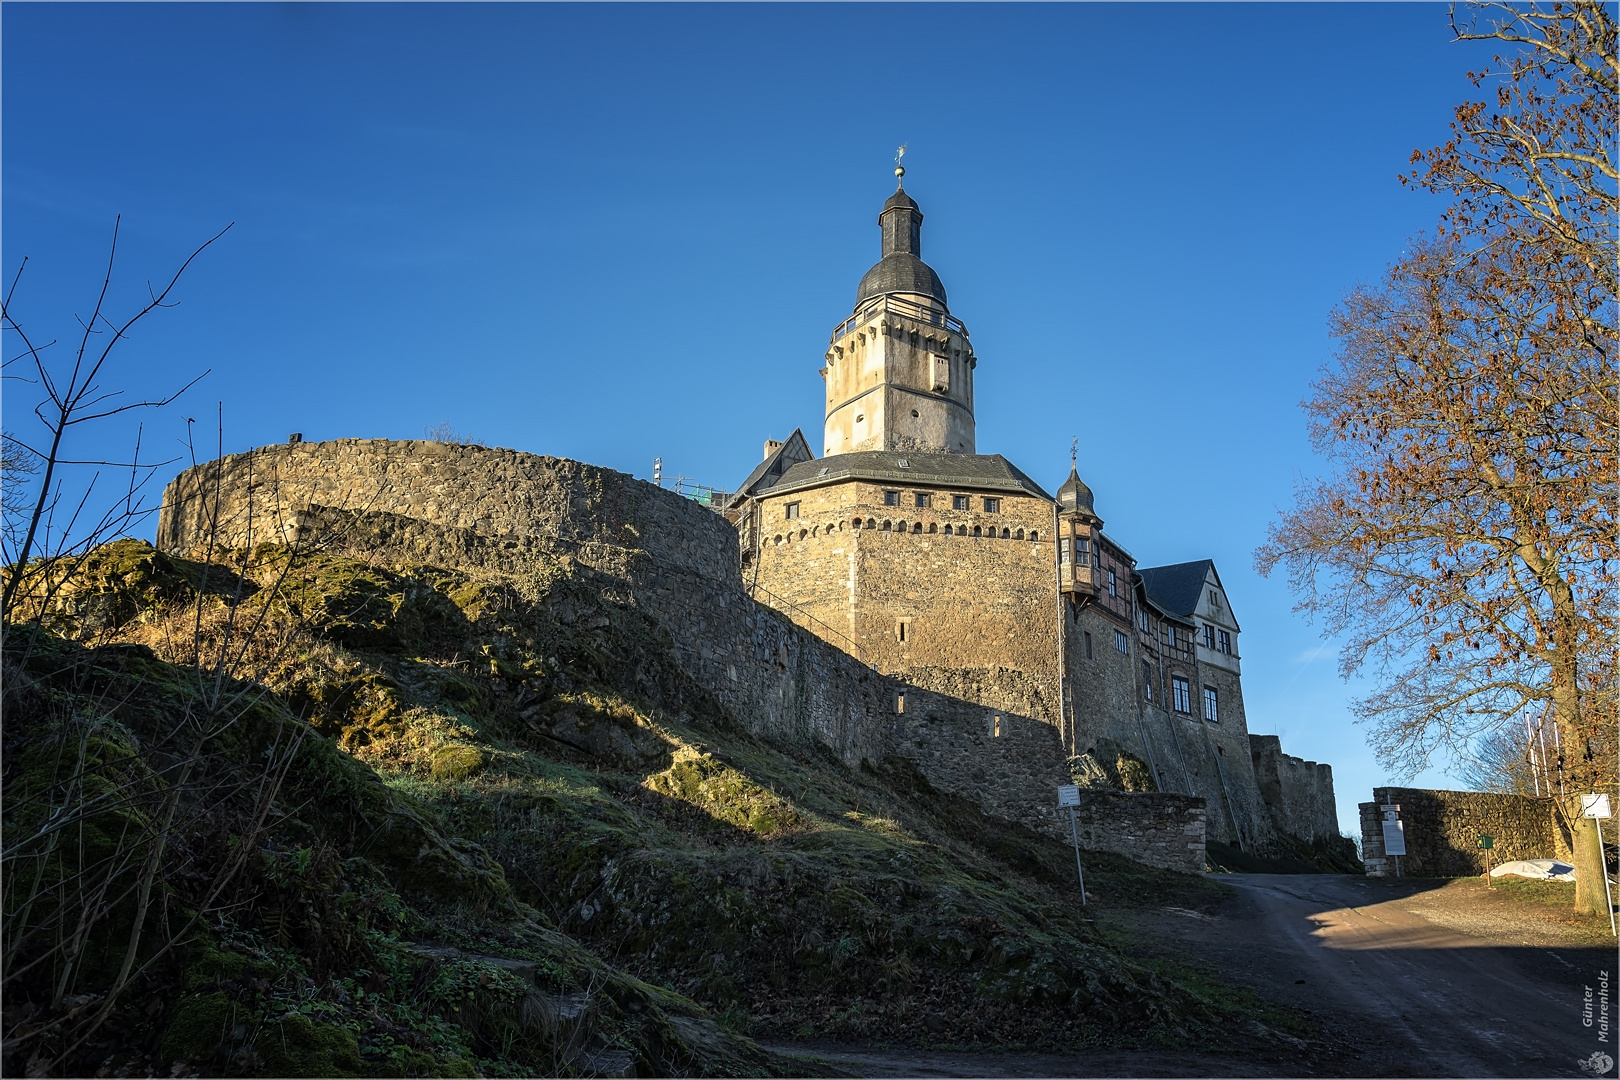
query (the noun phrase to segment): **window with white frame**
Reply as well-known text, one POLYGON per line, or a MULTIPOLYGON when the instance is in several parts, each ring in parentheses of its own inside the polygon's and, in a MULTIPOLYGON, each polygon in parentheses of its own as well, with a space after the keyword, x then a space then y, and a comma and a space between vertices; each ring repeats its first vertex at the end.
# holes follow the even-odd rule
POLYGON ((1186 714, 1191 714, 1190 697, 1190 683, 1185 677, 1173 676, 1171 680, 1173 707, 1176 712, 1186 714))
POLYGON ((1153 686, 1153 674, 1152 665, 1145 659, 1142 663, 1144 685, 1144 700, 1150 703, 1154 701, 1153 686))
POLYGON ((1117 596, 1116 575, 1114 570, 1110 569, 1107 573, 1107 588, 1108 592, 1111 597, 1117 596))
POLYGON ((1224 654, 1231 654, 1232 650, 1232 642, 1230 633, 1224 629, 1217 632, 1217 638, 1218 642, 1217 647, 1218 651, 1224 654))
POLYGON ((1145 633, 1150 632, 1150 623, 1148 614, 1146 609, 1138 609, 1138 625, 1140 630, 1145 633))
POLYGON ((1129 638, 1123 631, 1115 630, 1115 639, 1116 649, 1122 654, 1129 654, 1129 638))
POLYGON ((1203 626, 1204 647, 1214 650, 1216 644, 1215 633, 1215 628, 1211 625, 1206 623, 1203 626))
POLYGON ((1203 689, 1204 705, 1204 716, 1208 721, 1218 723, 1218 696, 1216 688, 1206 685, 1203 689))

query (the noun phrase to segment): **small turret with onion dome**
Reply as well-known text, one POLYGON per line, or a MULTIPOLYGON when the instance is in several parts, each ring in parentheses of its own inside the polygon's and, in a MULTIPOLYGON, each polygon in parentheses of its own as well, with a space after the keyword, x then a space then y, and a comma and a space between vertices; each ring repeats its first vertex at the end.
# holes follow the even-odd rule
POLYGON ((1077 438, 1071 449, 1071 472, 1057 492, 1059 526, 1058 530, 1061 592, 1088 596, 1095 595, 1098 587, 1098 540, 1103 524, 1095 511, 1093 492, 1077 475, 1077 438))

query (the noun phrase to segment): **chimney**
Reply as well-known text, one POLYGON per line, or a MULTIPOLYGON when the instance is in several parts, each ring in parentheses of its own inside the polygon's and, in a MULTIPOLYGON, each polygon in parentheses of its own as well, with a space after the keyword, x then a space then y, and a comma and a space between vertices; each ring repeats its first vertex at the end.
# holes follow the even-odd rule
POLYGON ((768 458, 776 451, 784 445, 784 441, 768 439, 764 443, 764 449, 763 458, 768 458))
POLYGON ((302 433, 293 433, 289 435, 288 442, 289 445, 301 443, 302 439, 302 433))

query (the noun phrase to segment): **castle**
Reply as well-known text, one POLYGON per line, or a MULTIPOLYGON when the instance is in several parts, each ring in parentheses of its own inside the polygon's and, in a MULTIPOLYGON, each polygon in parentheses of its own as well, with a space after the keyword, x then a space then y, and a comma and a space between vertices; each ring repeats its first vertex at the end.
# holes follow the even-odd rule
POLYGON ((1007 713, 1050 724, 1083 781, 1198 795, 1209 803, 1209 837, 1250 849, 1268 849, 1278 834, 1337 834, 1329 767, 1282 756, 1276 738, 1249 736, 1242 695, 1238 623, 1212 561, 1140 568, 1125 546, 1105 530, 1092 493, 1073 466, 1054 497, 1002 455, 978 453, 974 412, 975 356, 968 329, 949 309, 943 282, 921 257, 922 211, 901 184, 880 211, 881 258, 859 281, 853 313, 834 328, 821 372, 826 388, 823 457, 816 458, 802 432, 765 444, 765 457, 730 498, 725 510, 738 529, 741 573, 754 596, 898 680, 984 705, 992 739, 1007 713), (1280 821, 1261 789, 1282 787, 1289 771, 1298 774, 1287 786, 1311 788, 1312 822, 1280 821))
POLYGON ((528 581, 545 564, 567 558, 596 574, 614 603, 641 609, 665 632, 672 655, 733 722, 771 739, 822 745, 851 766, 910 768, 937 791, 973 801, 987 815, 1068 840, 1069 822, 1055 811, 1057 785, 1080 782, 1080 842, 1193 874, 1204 869, 1207 838, 1256 851, 1338 837, 1330 768, 1283 754, 1275 736, 1248 736, 1241 692, 1237 622, 1212 562, 1141 569, 1104 525, 1076 469, 1054 496, 1001 456, 978 454, 973 414, 974 353, 966 327, 949 312, 942 282, 920 257, 921 209, 899 189, 882 210, 883 257, 862 280, 853 315, 838 326, 826 355, 825 455, 816 459, 802 434, 767 444, 765 458, 724 506, 706 506, 651 483, 589 464, 510 450, 422 441, 343 439, 262 447, 183 470, 165 490, 156 538, 160 549, 180 553, 274 542, 528 581))

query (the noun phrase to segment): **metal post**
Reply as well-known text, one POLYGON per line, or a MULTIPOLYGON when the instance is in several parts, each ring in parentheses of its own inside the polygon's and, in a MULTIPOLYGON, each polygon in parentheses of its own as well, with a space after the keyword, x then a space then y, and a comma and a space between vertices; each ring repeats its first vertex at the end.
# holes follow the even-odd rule
POLYGON ((1604 882, 1606 906, 1608 911, 1611 923, 1611 933, 1620 939, 1620 929, 1617 929, 1615 912, 1610 890, 1610 884, 1607 869, 1607 856, 1602 842, 1600 819, 1593 817, 1594 826, 1597 830, 1599 845, 1599 868, 1604 882))
POLYGON ((1082 905, 1086 906, 1087 900, 1083 874, 1083 870, 1078 843, 1078 837, 1075 807, 1069 806, 1069 812, 1071 823, 1071 831, 1076 857, 1078 875, 1082 899, 1082 905))

